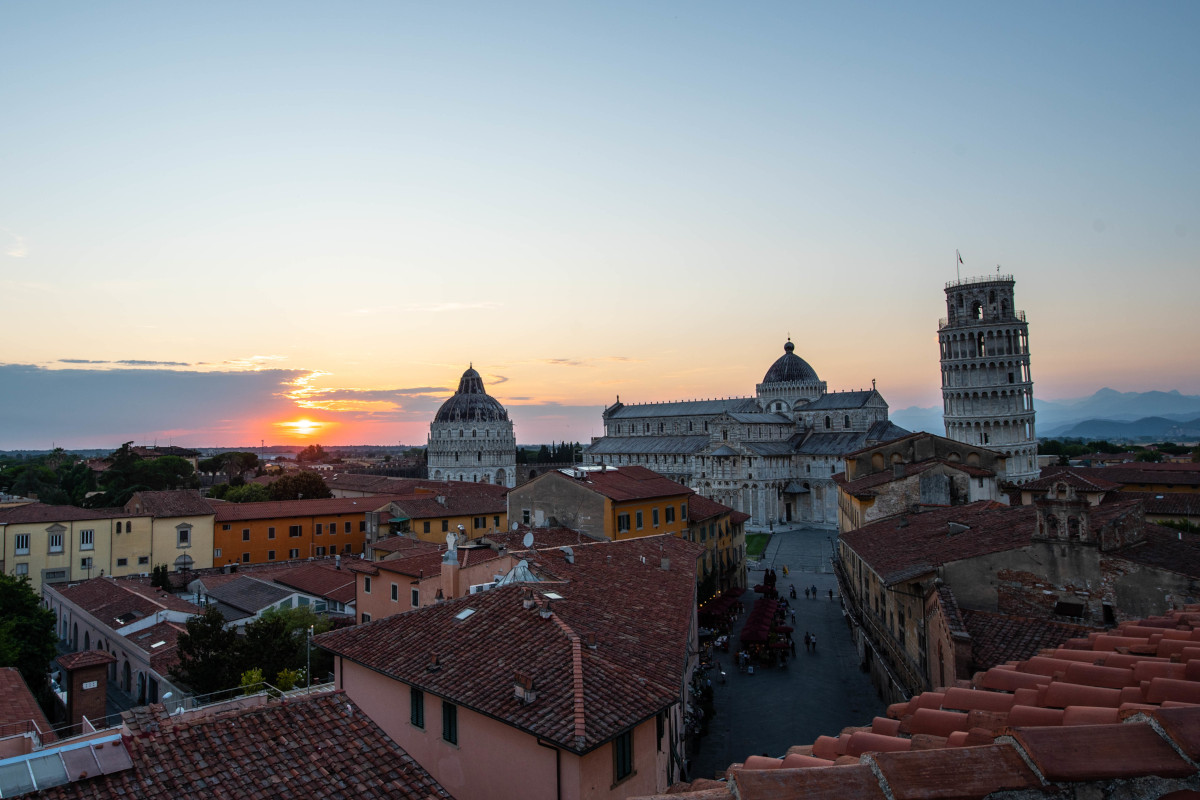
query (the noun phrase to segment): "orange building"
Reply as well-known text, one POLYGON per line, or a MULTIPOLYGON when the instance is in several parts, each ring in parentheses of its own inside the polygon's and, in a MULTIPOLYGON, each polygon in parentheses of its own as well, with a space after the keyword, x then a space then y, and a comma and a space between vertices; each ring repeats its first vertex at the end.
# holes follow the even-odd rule
POLYGON ((683 535, 688 530, 688 499, 694 491, 641 466, 608 467, 596 466, 551 471, 509 491, 509 520, 538 527, 561 526, 574 529, 594 538, 621 540, 661 534, 683 535))
POLYGON ((210 502, 215 513, 213 551, 213 566, 235 563, 262 563, 337 554, 361 554, 364 550, 367 527, 365 513, 386 507, 392 498, 373 497, 369 498, 338 498, 240 503, 210 502))

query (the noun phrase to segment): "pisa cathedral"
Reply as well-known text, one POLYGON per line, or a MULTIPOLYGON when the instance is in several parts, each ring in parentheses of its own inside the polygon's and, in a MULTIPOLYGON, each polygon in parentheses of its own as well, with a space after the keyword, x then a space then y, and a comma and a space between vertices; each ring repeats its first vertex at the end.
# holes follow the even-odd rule
POLYGON ((461 377, 458 390, 442 404, 430 426, 427 454, 428 475, 431 479, 491 483, 513 488, 516 481, 516 445, 513 425, 504 407, 486 392, 481 377, 472 365, 461 377))
POLYGON ((769 368, 752 397, 637 404, 614 403, 603 411, 604 436, 596 438, 584 452, 585 461, 592 464, 641 465, 679 482, 712 499, 750 515, 752 524, 765 527, 773 523, 802 522, 833 525, 837 522, 837 489, 830 476, 841 470, 843 455, 910 433, 888 421, 888 405, 876 390, 831 392, 810 365, 794 352, 796 346, 788 339, 783 354, 769 368))

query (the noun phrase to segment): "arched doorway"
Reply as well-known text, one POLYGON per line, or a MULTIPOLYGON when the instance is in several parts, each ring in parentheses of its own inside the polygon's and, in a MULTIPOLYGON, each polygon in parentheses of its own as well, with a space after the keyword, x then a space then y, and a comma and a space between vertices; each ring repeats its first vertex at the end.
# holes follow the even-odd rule
POLYGON ((72 650, 78 650, 79 648, 78 623, 73 623, 72 644, 72 650))
POLYGON ((91 646, 90 639, 90 631, 85 631, 84 636, 84 641, 83 650, 89 650, 91 646))
POLYGON ((137 677, 137 684, 138 688, 137 697, 137 701, 139 705, 145 705, 146 701, 146 679, 145 674, 139 671, 137 677))
POLYGON ((128 694, 132 692, 131 675, 131 670, 129 662, 125 661, 123 665, 123 669, 121 683, 121 689, 128 694))

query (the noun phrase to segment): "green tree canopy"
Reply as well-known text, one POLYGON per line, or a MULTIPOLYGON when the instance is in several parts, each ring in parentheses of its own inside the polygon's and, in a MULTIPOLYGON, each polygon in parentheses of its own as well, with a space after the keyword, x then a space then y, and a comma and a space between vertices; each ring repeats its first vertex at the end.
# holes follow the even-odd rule
POLYGON ((0 666, 15 667, 35 694, 44 694, 47 674, 50 662, 56 655, 55 616, 53 612, 43 607, 26 577, 0 574, 0 666))
POLYGON ((271 500, 286 500, 320 498, 328 498, 333 496, 322 477, 313 472, 302 471, 295 474, 284 476, 270 484, 268 488, 271 500))
POLYGON ((214 606, 209 606, 203 614, 190 618, 186 624, 187 630, 179 635, 177 649, 180 661, 170 669, 170 675, 197 694, 206 694, 237 686, 242 672, 239 662, 238 636, 235 631, 226 629, 224 616, 214 606))
POLYGON ((297 455, 297 461, 301 463, 310 462, 323 462, 329 459, 328 455, 320 444, 314 444, 308 446, 297 455))

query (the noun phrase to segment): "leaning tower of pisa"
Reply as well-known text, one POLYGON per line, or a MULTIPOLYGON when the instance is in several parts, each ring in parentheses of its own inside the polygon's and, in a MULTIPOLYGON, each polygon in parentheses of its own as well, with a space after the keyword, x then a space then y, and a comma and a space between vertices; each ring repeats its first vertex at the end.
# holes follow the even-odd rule
POLYGON ((1007 454, 1007 481, 1022 484, 1038 476, 1028 325, 1023 311, 1014 310, 1014 279, 1010 274, 961 279, 945 285, 947 316, 938 323, 945 427, 947 438, 992 449, 1007 454))

